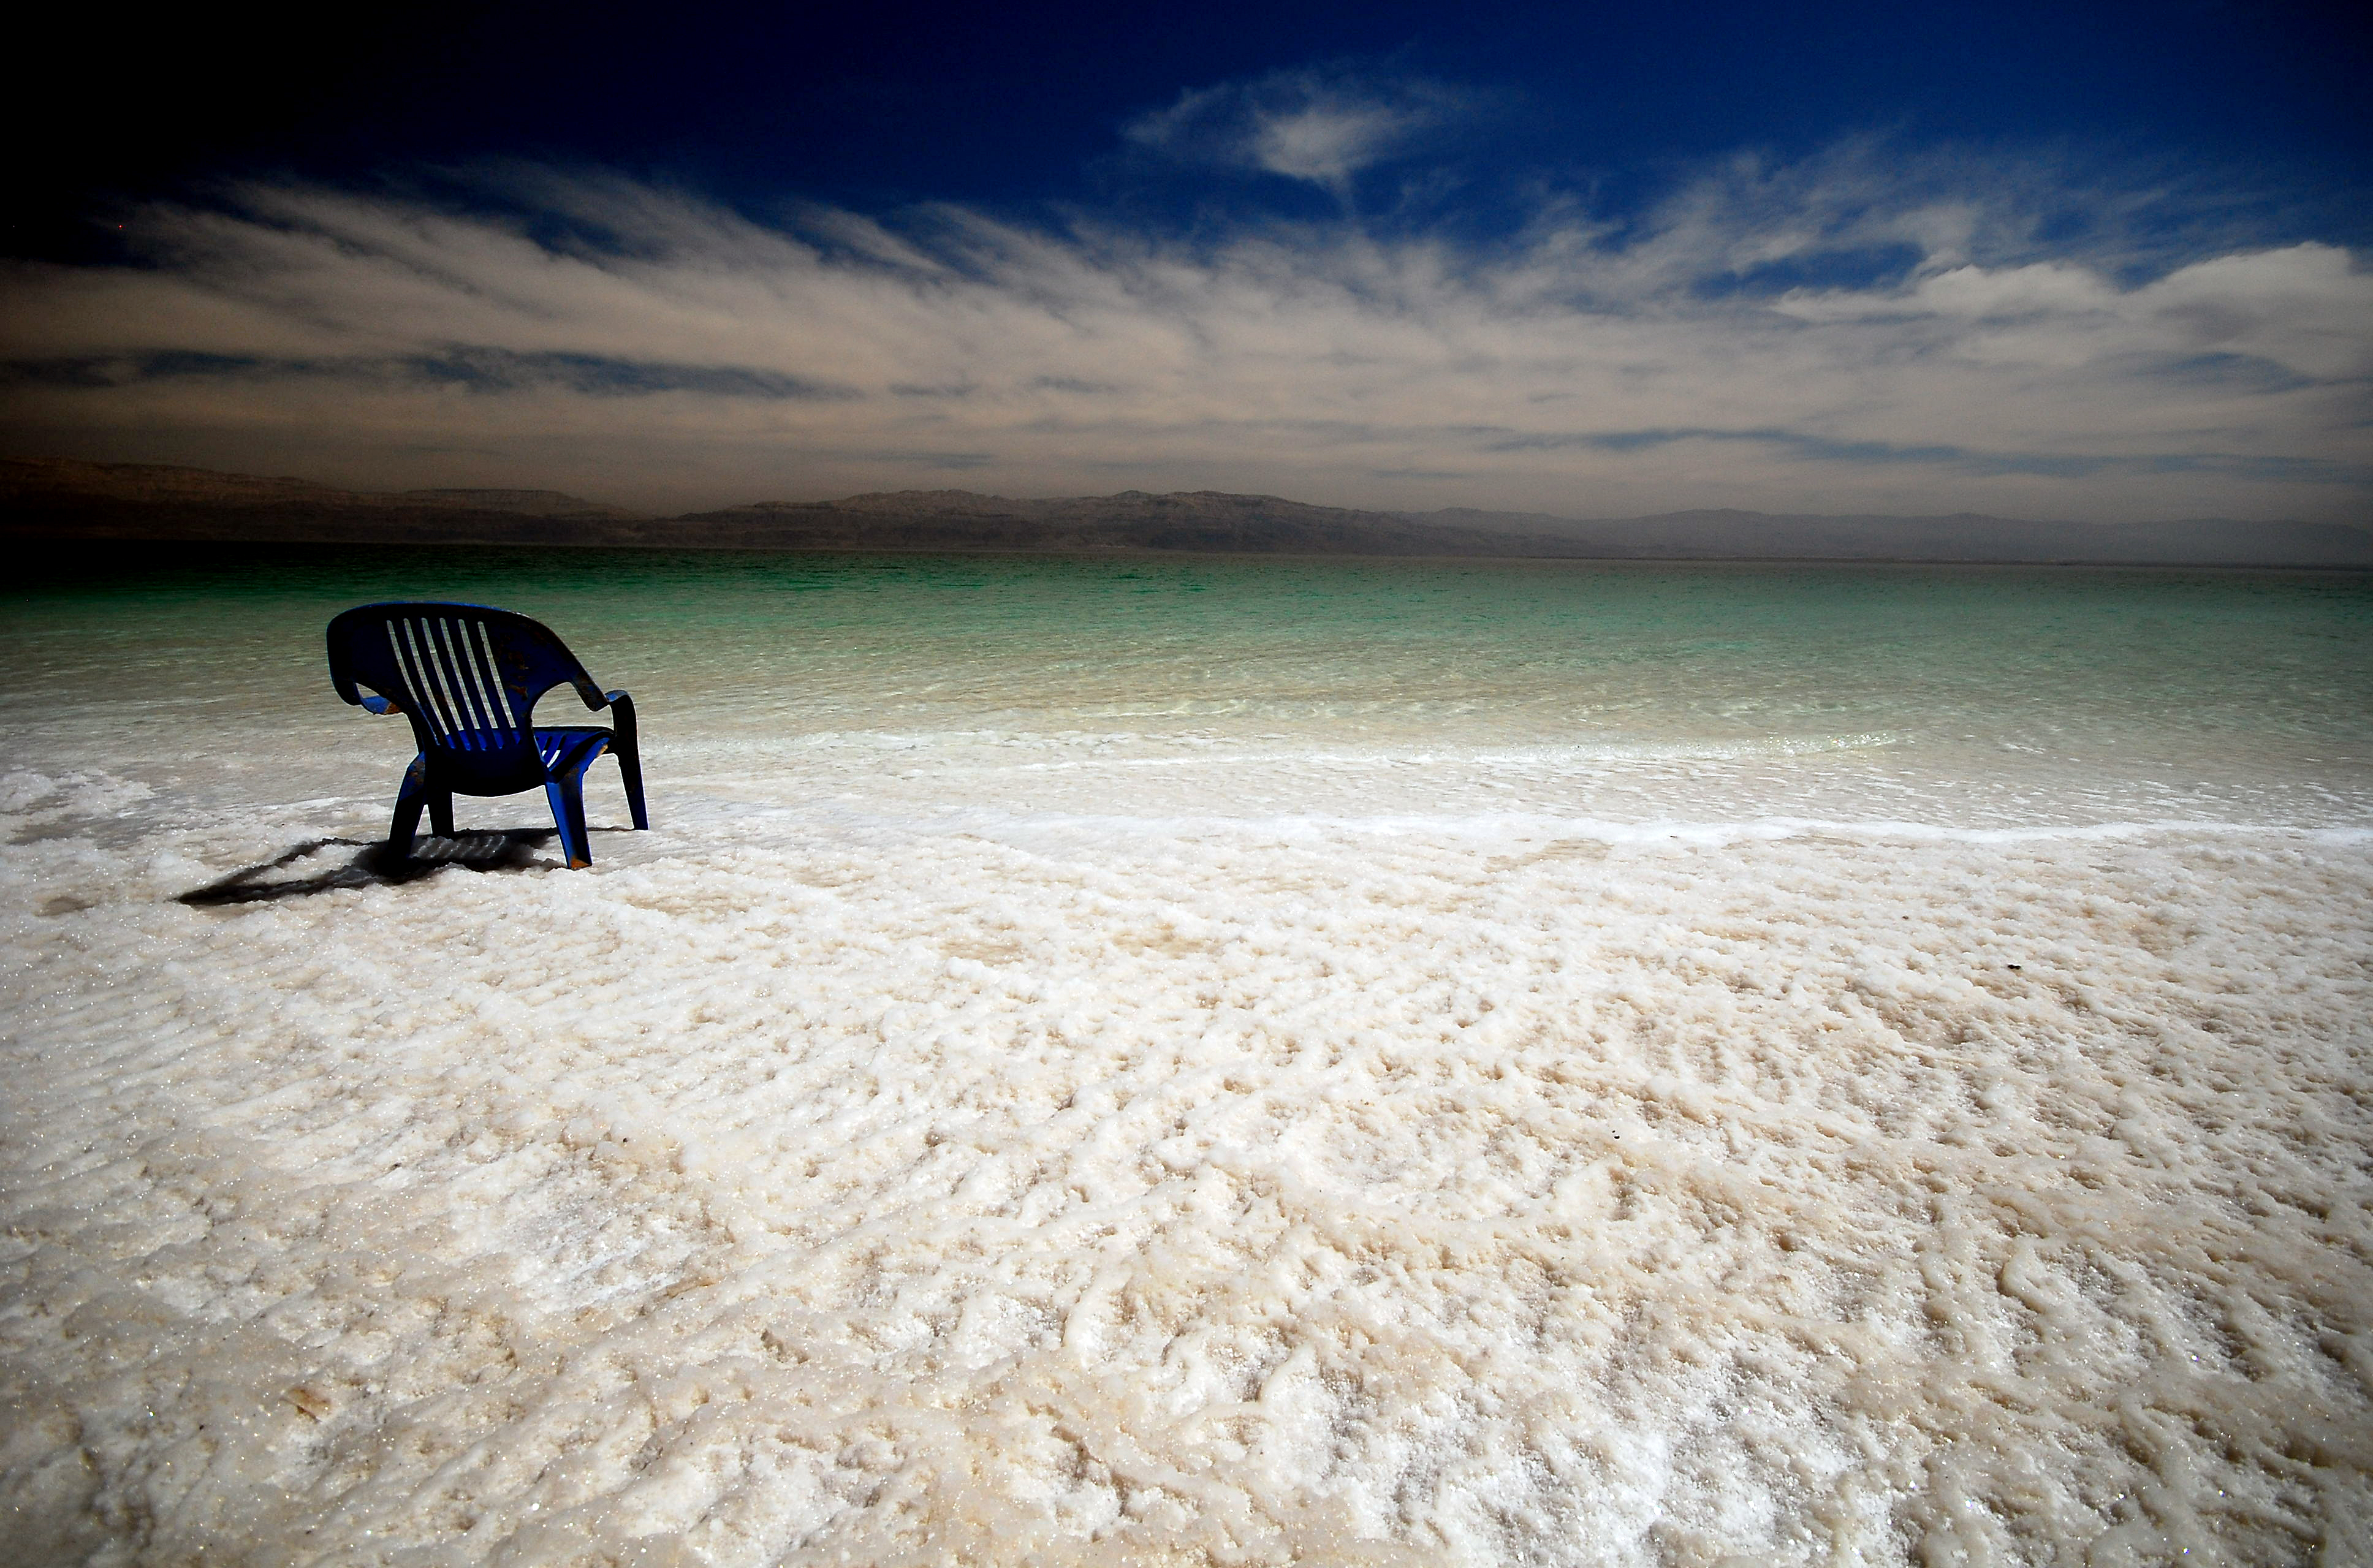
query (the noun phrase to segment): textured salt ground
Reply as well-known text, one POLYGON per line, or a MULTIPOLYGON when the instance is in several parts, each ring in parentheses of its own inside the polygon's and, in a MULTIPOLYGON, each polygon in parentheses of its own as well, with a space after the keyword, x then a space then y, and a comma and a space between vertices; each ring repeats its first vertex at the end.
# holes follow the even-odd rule
POLYGON ((18 1560, 31 1562, 2373 1562, 2373 1172, 2367 1172, 2371 847, 2361 833, 2180 832, 2011 837, 1750 831, 961 817, 940 828, 825 812, 731 821, 722 810, 671 832, 604 839, 597 872, 443 873, 204 910, 171 897, 286 848, 271 825, 26 837, 0 855, 6 977, 1 1484, 18 1560))

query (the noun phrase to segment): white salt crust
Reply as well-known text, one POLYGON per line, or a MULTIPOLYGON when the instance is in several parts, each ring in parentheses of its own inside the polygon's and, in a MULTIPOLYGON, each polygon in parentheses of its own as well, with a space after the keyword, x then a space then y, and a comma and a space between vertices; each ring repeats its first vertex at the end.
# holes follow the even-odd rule
MULTIPOLYGON (((368 835, 380 800, 74 831, 74 813, 128 810, 142 788, 92 774, 17 782, 1 860, 0 1492, 12 1562, 101 1563, 2095 1563, 2373 1562, 2373 1170, 2367 1169, 2373 844, 2364 833, 2185 827, 1996 834, 1778 824, 1682 832, 1536 818, 1137 820, 978 811, 935 821, 818 806, 740 817, 720 800, 667 802, 659 833, 597 835, 595 872, 470 872, 204 910, 170 897, 321 830, 368 835)), ((335 846, 275 875, 342 865, 335 846)))

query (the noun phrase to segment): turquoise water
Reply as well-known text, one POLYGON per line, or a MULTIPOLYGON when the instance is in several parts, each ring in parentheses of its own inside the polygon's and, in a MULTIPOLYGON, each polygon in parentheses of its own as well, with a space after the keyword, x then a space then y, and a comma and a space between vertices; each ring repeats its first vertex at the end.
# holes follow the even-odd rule
POLYGON ((10 681, 0 720, 20 754, 198 790, 208 768, 158 766, 201 715, 222 762, 277 755, 316 793, 339 785, 308 766, 321 748, 402 760, 327 692, 318 628, 344 604, 386 597, 456 598, 526 610, 558 628, 602 679, 636 691, 663 778, 742 799, 857 795, 918 811, 981 803, 1006 809, 1459 813, 1501 809, 1631 820, 1790 815, 1985 825, 2175 820, 2336 825, 2373 822, 2373 579, 2358 574, 2136 570, 1108 558, 259 549, 175 561, 170 569, 22 584, 4 611, 10 681))

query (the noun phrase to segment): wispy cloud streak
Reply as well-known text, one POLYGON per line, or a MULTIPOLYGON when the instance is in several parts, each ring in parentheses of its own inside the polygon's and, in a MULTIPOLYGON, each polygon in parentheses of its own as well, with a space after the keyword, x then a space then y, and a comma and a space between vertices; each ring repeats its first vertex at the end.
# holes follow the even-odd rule
POLYGON ((1176 161, 1260 172, 1323 186, 1349 204, 1353 179, 1364 170, 1416 153, 1442 133, 1483 115, 1490 104, 1485 95, 1421 78, 1382 78, 1364 73, 1297 70, 1185 92, 1175 105, 1139 118, 1127 128, 1128 140, 1140 148, 1176 161))
MULTIPOLYGON (((1216 240, 1164 240, 1081 219, 1057 230, 944 206, 883 219, 823 210, 777 225, 620 179, 519 172, 482 208, 295 186, 249 186, 214 208, 156 208, 136 217, 148 263, 121 268, 20 267, 6 278, 5 399, 18 448, 301 471, 350 483, 550 483, 661 507, 945 482, 1026 494, 1210 486, 1371 506, 1487 505, 1596 516, 1680 506, 1996 511, 2085 518, 2195 515, 2363 516, 2373 466, 2373 281, 2344 249, 2309 242, 2264 248, 2196 224, 2171 258, 2106 222, 2057 247, 2035 241, 2053 184, 2014 169, 1937 162, 1905 170, 1851 148, 1803 167, 1736 161, 1683 182, 1644 219, 1618 226, 1549 197, 1520 236, 1482 250, 1423 233, 1383 236, 1356 221, 1241 227, 1216 240)), ((1320 185, 1346 180, 1395 135, 1318 96, 1262 117, 1235 105, 1233 154, 1320 185)), ((1171 113, 1181 126, 1219 111, 1187 102, 1171 113)))

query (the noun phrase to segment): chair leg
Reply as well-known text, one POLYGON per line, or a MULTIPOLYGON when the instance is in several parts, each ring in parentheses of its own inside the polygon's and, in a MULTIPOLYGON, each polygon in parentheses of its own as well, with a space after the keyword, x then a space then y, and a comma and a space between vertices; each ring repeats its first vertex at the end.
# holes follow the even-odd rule
POLYGON ((388 839, 388 849, 399 860, 409 858, 412 843, 427 793, 427 767, 425 756, 416 756, 404 773, 392 820, 388 839))
POLYGON ((625 692, 610 694, 613 715, 613 736, 607 747, 617 757, 634 828, 643 831, 649 827, 639 755, 637 717, 631 699, 625 692))
POLYGON ((562 778, 549 781, 545 787, 549 802, 560 835, 565 857, 570 869, 584 869, 592 864, 581 796, 581 772, 572 772, 562 778))
POLYGON ((649 826, 645 800, 642 775, 638 758, 633 747, 629 746, 615 750, 633 825, 637 830, 647 830, 649 826))
POLYGON ((450 839, 454 837, 452 812, 452 795, 450 790, 438 789, 428 791, 427 802, 432 831, 438 837, 450 839))

